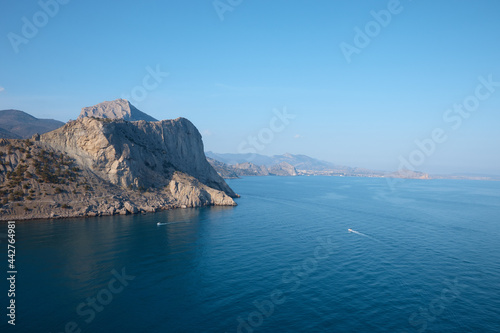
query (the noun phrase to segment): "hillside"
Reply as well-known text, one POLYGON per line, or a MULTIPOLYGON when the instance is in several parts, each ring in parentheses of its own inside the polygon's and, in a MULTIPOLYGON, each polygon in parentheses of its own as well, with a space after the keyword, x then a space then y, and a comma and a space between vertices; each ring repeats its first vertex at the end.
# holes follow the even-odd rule
POLYGON ((0 138, 11 139, 21 139, 21 137, 20 136, 10 132, 9 131, 2 128, 0 128, 0 138))
POLYGON ((298 174, 297 170, 290 164, 286 162, 282 162, 268 167, 264 165, 258 165, 248 162, 231 165, 216 160, 211 158, 206 158, 209 162, 222 178, 231 179, 246 176, 297 176, 298 174))
POLYGON ((245 154, 215 153, 210 151, 205 154, 211 158, 229 165, 243 164, 248 162, 257 165, 262 165, 269 167, 285 162, 293 166, 298 170, 320 171, 331 170, 352 170, 352 168, 336 165, 332 163, 313 158, 305 155, 295 155, 287 153, 286 154, 269 156, 258 154, 245 154))
POLYGON ((29 138, 35 134, 42 134, 57 129, 64 125, 63 122, 51 119, 39 119, 30 115, 25 112, 17 110, 0 110, 0 138, 15 139, 24 139, 29 138))

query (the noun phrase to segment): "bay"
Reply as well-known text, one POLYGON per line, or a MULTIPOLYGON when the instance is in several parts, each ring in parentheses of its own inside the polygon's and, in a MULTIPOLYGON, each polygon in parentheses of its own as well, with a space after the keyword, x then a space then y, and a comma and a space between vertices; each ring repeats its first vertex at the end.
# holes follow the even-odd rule
MULTIPOLYGON (((392 187, 382 178, 318 177, 248 177, 227 182, 241 196, 236 207, 211 207, 167 211, 154 214, 78 219, 16 222, 16 261, 18 272, 16 291, 16 330, 27 332, 250 332, 500 332, 500 182, 454 180, 405 180, 392 187)), ((5 315, 0 327, 3 332, 7 325, 5 315)), ((1 290, 9 290, 5 279, 1 290)))

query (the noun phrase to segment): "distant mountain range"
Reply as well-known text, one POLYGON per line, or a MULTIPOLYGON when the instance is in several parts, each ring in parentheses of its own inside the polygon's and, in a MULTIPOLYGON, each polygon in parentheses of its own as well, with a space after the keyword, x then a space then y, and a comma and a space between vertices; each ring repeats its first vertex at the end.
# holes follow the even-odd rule
POLYGON ((22 139, 31 138, 35 133, 42 134, 57 129, 64 125, 63 122, 52 119, 39 119, 32 116, 25 112, 17 110, 0 110, 0 138, 13 139, 22 139))
POLYGON ((286 162, 278 163, 270 166, 262 165, 257 165, 253 163, 247 162, 234 164, 232 165, 207 157, 208 161, 221 177, 227 179, 238 178, 244 176, 297 176, 298 173, 294 166, 286 162))
POLYGON ((383 177, 392 178, 423 179, 430 179, 431 177, 427 174, 422 172, 407 170, 400 170, 392 173, 339 165, 317 159, 304 155, 293 155, 288 153, 281 155, 268 156, 257 154, 220 154, 209 151, 205 153, 209 161, 216 170, 222 177, 231 178, 254 175, 259 176, 275 175, 284 176, 295 176, 299 175, 312 176, 322 175, 327 176, 383 177))
POLYGON ((207 157, 221 162, 231 167, 243 168, 258 169, 263 166, 266 169, 273 168, 278 165, 289 165, 295 169, 295 172, 287 168, 292 173, 296 173, 296 175, 325 175, 348 176, 374 176, 383 177, 386 173, 367 169, 344 166, 317 159, 304 155, 295 155, 287 153, 282 155, 269 156, 257 154, 222 154, 209 151, 205 153, 207 157))
POLYGON ((245 163, 252 163, 258 165, 263 165, 269 167, 284 162, 288 163, 299 169, 316 170, 320 171, 323 170, 338 169, 339 167, 329 162, 318 160, 305 155, 293 155, 288 153, 281 155, 268 156, 259 154, 234 154, 226 153, 222 154, 209 151, 205 153, 209 157, 230 165, 245 163))
MULTIPOLYGON (((407 170, 399 170, 395 172, 385 172, 340 165, 303 155, 286 154, 269 156, 258 154, 244 154, 216 153, 209 151, 204 153, 209 163, 223 178, 235 178, 243 176, 265 176, 272 175, 281 176, 314 175, 337 176, 377 177, 396 178, 423 179, 435 178, 440 179, 473 179, 498 180, 499 177, 462 175, 441 175, 431 176, 422 172, 407 170)), ((1 110, 0 115, 0 138, 11 139, 25 139, 30 138, 36 133, 43 134, 62 127, 65 123, 51 119, 38 119, 20 110, 1 110)), ((157 121, 156 119, 139 110, 126 100, 118 99, 114 101, 106 101, 90 107, 83 107, 78 119, 94 118, 119 119, 129 121, 157 121)))

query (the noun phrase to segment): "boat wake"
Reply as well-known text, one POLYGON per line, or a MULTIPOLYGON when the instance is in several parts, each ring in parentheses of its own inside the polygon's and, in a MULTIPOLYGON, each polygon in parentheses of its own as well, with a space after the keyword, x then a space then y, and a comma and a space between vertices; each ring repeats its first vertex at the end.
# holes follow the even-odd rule
POLYGON ((380 243, 382 243, 381 241, 375 238, 360 232, 356 231, 352 229, 348 229, 348 232, 358 234, 358 235, 366 237, 371 239, 380 243))
POLYGON ((176 222, 159 222, 158 221, 157 226, 161 226, 173 224, 186 223, 188 223, 188 221, 178 221, 176 222))

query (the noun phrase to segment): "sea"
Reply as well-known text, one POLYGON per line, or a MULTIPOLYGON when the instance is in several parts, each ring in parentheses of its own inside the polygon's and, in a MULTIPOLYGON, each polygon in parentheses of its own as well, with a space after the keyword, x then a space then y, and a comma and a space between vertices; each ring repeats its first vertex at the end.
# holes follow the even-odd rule
POLYGON ((8 323, 9 310, 6 223, 0 224, 3 276, 0 297, 2 311, 0 332, 149 332, 234 332, 238 333, 267 332, 500 332, 500 182, 464 180, 406 180, 391 182, 380 178, 333 177, 248 177, 227 182, 240 196, 237 207, 210 207, 164 211, 155 214, 55 220, 17 221, 15 225, 16 248, 15 326, 8 323))

